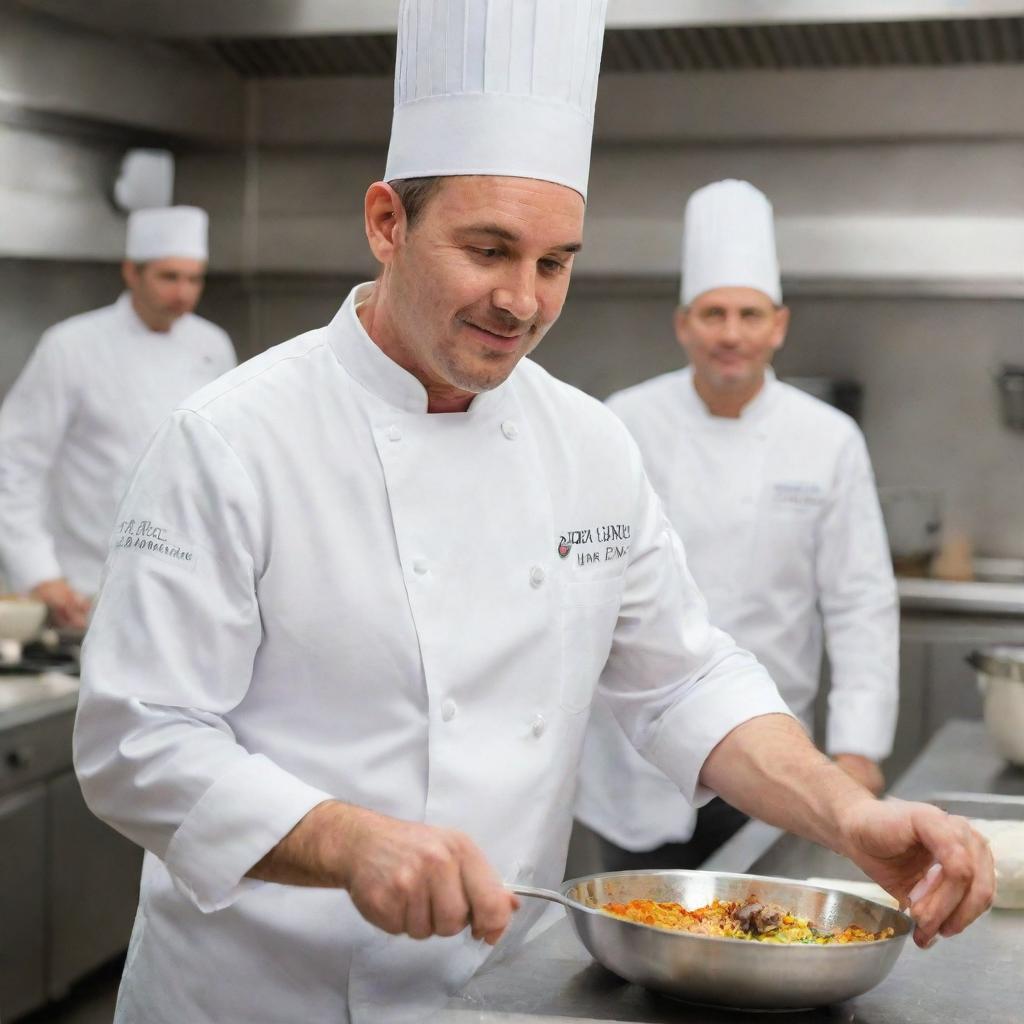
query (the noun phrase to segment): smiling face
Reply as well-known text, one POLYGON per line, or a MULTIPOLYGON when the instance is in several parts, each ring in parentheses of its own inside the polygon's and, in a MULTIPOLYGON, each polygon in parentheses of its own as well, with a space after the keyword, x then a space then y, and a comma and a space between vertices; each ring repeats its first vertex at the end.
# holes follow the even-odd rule
POLYGON ((748 287, 721 287, 702 293, 687 307, 677 310, 675 322, 677 338, 689 357, 697 384, 713 394, 754 393, 760 388, 767 367, 784 340, 789 318, 788 308, 776 306, 765 293, 748 287))
POLYGON ((359 314, 371 337, 394 360, 416 376, 428 391, 432 407, 466 408, 474 395, 502 384, 522 357, 533 350, 560 314, 567 291, 574 253, 580 250, 584 211, 583 197, 570 188, 534 179, 488 176, 458 176, 443 178, 410 228, 395 191, 382 182, 370 187, 366 203, 367 234, 373 251, 384 267, 373 297, 359 314))

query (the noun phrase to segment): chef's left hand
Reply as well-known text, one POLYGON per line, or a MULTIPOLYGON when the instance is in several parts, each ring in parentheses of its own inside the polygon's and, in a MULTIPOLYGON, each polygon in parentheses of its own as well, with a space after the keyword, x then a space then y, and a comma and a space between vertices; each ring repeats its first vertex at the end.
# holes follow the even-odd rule
POLYGON ((855 754, 839 753, 834 756, 833 760, 847 774, 866 788, 876 796, 881 796, 885 789, 885 778, 878 763, 864 756, 855 754))
POLYGON ((938 935, 946 937, 957 934, 991 906, 995 887, 993 859, 987 843, 963 818, 949 815, 932 805, 888 799, 883 801, 866 799, 852 803, 841 824, 844 851, 850 859, 908 908, 916 923, 914 938, 918 946, 926 949, 938 935))

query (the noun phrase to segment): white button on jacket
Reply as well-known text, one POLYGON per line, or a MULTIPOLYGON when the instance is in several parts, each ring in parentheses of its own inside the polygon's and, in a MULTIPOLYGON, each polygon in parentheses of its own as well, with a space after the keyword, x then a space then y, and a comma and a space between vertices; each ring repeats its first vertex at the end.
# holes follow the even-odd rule
MULTIPOLYGON (((687 572, 678 539, 660 511, 629 433, 607 409, 524 360, 505 384, 476 398, 467 414, 427 415, 425 390, 365 336, 350 296, 332 323, 253 359, 198 394, 161 429, 122 503, 108 572, 86 643, 76 737, 76 764, 88 803, 99 815, 148 849, 139 912, 118 1006, 118 1022, 151 1023, 420 1020, 471 976, 491 951, 468 935, 418 942, 380 932, 361 918, 345 892, 259 883, 242 876, 313 806, 330 796, 400 818, 462 829, 478 843, 502 878, 555 886, 564 868, 574 783, 587 714, 599 678, 626 731, 694 799, 702 760, 739 721, 785 708, 760 665, 707 622, 704 603, 687 572), (406 570, 424 551, 444 571, 417 578, 406 570), (543 588, 528 586, 528 566, 551 565, 543 588), (511 418, 519 428, 513 445, 499 427, 511 418), (387 440, 392 424, 401 427, 402 444, 387 440)), ((524 905, 503 943, 518 942, 540 911, 524 905)))
MULTIPOLYGON (((762 661, 795 714, 810 727, 824 640, 832 663, 826 748, 831 753, 854 753, 879 761, 891 751, 898 703, 898 602, 887 542, 867 451, 860 431, 846 415, 769 375, 764 388, 736 419, 711 416, 695 390, 689 368, 662 376, 612 396, 607 404, 622 418, 639 444, 649 476, 684 544, 690 569, 708 603, 711 620, 762 661)), ((695 814, 666 775, 637 755, 607 709, 595 705, 583 760, 577 812, 581 820, 625 849, 644 850, 691 836, 695 814)))
POLYGON ((113 305, 70 318, 48 329, 0 408, 0 559, 12 589, 26 592, 40 582, 64 576, 79 591, 92 595, 97 588, 118 503, 126 488, 132 470, 159 425, 182 400, 235 365, 234 352, 225 331, 192 313, 179 318, 167 333, 153 332, 136 316, 127 292, 113 305))

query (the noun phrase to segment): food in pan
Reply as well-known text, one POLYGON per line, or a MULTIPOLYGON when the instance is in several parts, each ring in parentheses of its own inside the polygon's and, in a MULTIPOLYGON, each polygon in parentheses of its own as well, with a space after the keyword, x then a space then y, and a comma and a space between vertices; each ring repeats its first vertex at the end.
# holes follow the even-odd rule
POLYGON ((648 899, 635 899, 627 903, 605 903, 601 909, 615 916, 639 923, 697 935, 784 944, 810 944, 819 945, 877 941, 892 936, 895 931, 889 927, 878 933, 869 932, 855 925, 833 932, 819 929, 807 920, 796 916, 777 904, 760 902, 754 894, 743 901, 726 901, 715 899, 710 905, 687 911, 680 903, 655 901, 648 899))

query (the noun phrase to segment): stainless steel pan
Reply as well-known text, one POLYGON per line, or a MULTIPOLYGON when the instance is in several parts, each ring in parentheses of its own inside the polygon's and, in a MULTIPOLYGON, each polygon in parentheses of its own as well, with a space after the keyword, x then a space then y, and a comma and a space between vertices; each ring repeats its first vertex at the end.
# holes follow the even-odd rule
POLYGON ((597 962, 627 980, 687 1001, 749 1009, 798 1009, 840 1002, 875 987, 889 973, 914 925, 908 915, 861 897, 778 878, 714 872, 675 870, 607 873, 564 882, 559 892, 520 886, 513 889, 517 894, 548 899, 564 905, 580 940, 597 962), (876 942, 835 945, 786 945, 710 937, 671 931, 619 919, 596 908, 603 904, 642 898, 679 903, 691 909, 710 903, 713 899, 744 900, 750 895, 779 904, 823 929, 839 929, 853 924, 874 932, 892 926, 894 937, 876 942))

